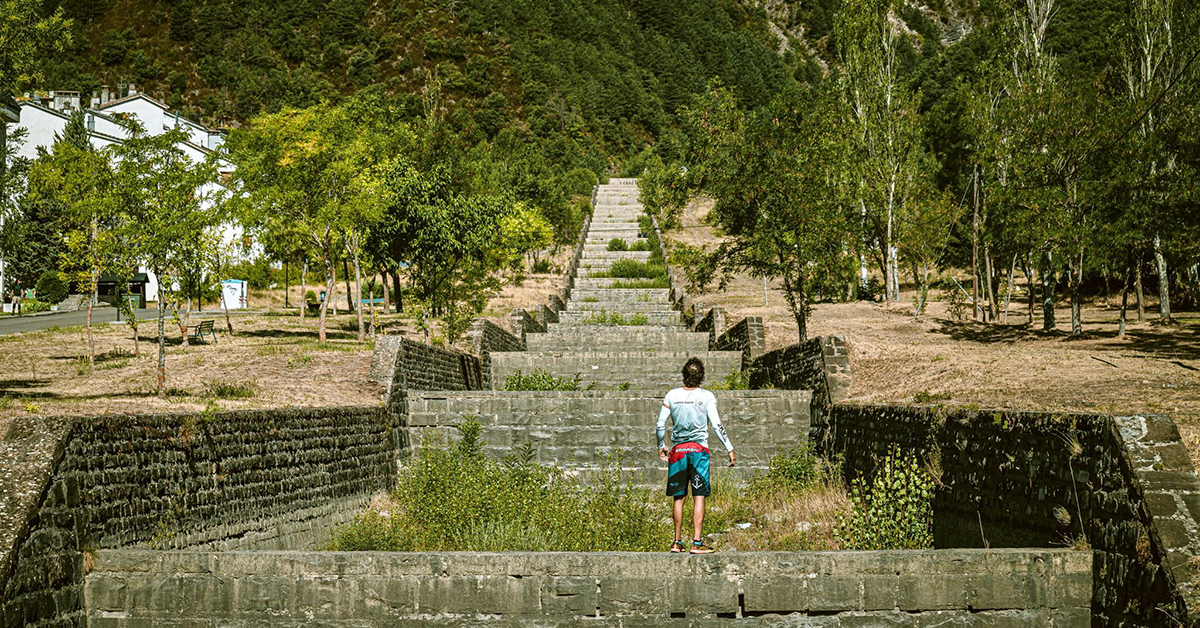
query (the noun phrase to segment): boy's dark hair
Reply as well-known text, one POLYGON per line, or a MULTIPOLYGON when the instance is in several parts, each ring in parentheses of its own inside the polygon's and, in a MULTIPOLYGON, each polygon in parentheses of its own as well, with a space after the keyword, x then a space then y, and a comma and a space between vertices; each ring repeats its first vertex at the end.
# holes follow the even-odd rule
POLYGON ((684 386, 688 388, 692 388, 700 386, 704 379, 704 364, 699 358, 693 357, 687 360, 682 370, 684 386))

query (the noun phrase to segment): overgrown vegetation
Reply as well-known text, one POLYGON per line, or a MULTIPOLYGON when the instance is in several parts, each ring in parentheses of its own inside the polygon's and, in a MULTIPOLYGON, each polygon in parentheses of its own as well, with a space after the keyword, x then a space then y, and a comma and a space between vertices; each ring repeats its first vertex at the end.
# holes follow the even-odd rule
POLYGON ((934 482, 929 472, 913 454, 901 452, 898 446, 893 445, 879 463, 870 479, 858 478, 851 487, 852 515, 840 521, 837 531, 839 541, 844 549, 867 550, 894 549, 921 549, 933 546, 933 510, 934 482))
POLYGON ((503 390, 510 391, 577 391, 581 389, 581 377, 578 373, 571 377, 556 377, 544 368, 538 368, 527 375, 522 374, 522 370, 517 370, 506 378, 503 390))
POLYGON ((645 262, 629 259, 614 260, 608 270, 594 271, 589 276, 596 278, 611 278, 661 280, 667 280, 667 273, 665 265, 661 262, 649 261, 645 262))
POLYGON ((643 326, 649 324, 649 319, 647 314, 639 312, 633 314, 628 317, 619 312, 607 312, 605 309, 600 311, 589 314, 581 323, 586 324, 612 325, 623 326, 643 326))
POLYGON ((402 476, 391 496, 389 510, 370 510, 339 531, 330 547, 340 551, 652 551, 663 548, 661 513, 637 491, 622 482, 614 465, 596 474, 594 484, 585 487, 555 468, 536 464, 529 449, 496 463, 483 457, 479 423, 469 421, 459 425, 461 440, 452 448, 425 448, 402 476))

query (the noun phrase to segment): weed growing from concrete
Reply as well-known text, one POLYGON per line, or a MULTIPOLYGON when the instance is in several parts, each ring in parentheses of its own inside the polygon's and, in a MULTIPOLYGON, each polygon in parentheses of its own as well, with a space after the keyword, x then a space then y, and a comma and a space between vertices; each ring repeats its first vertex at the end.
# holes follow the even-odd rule
POLYGON ((504 390, 509 391, 579 391, 581 384, 581 375, 577 373, 572 377, 556 377, 548 371, 542 368, 538 368, 525 376, 520 369, 508 376, 505 381, 504 390))
POLYGON ((840 521, 837 531, 838 540, 844 549, 862 550, 919 549, 932 547, 933 541, 932 533, 934 482, 916 456, 902 453, 898 446, 892 446, 877 466, 874 475, 869 481, 859 478, 851 487, 852 514, 840 521))
POLYGON ((619 252, 628 251, 628 245, 624 239, 618 238, 613 238, 608 243, 606 247, 607 251, 619 252))

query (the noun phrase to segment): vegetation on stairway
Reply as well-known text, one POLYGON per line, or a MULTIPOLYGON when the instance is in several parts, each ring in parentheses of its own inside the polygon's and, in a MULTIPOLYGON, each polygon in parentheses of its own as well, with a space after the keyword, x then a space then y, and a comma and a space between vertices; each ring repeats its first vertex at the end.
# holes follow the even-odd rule
MULTIPOLYGON (((339 529, 328 549, 342 551, 666 551, 671 538, 670 500, 656 490, 638 489, 621 476, 619 457, 610 459, 587 486, 556 468, 536 463, 536 451, 528 444, 499 461, 484 458, 479 423, 467 420, 459 425, 459 441, 453 445, 422 448, 389 496, 378 499, 352 523, 339 529)), ((851 503, 842 485, 839 465, 820 459, 807 445, 773 458, 768 471, 744 487, 736 485, 715 466, 705 522, 706 538, 719 549, 749 551, 838 549, 838 520, 850 516, 851 503)), ((685 500, 685 518, 690 518, 691 499, 685 500)))
POLYGON ((503 390, 508 391, 577 391, 581 389, 581 379, 578 373, 571 377, 561 377, 555 376, 543 368, 538 368, 526 375, 519 368, 505 379, 503 390))

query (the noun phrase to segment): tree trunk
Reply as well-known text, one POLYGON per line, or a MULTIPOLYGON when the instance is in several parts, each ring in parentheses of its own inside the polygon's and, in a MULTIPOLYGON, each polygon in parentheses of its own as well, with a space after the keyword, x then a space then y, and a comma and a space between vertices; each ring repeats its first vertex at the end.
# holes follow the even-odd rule
POLYGON ((1034 293, 1035 279, 1033 275, 1033 269, 1030 257, 1032 256, 1027 252, 1023 264, 1023 273, 1025 277, 1027 286, 1027 325, 1031 330, 1034 322, 1034 293))
POLYGON ((227 300, 225 297, 222 285, 219 295, 220 303, 221 303, 227 325, 227 332, 231 338, 234 336, 234 330, 232 325, 230 313, 228 307, 227 300))
POLYGON ((1015 279, 1015 272, 1017 265, 1017 256, 1014 255, 1007 281, 1006 297, 1003 310, 1003 323, 1007 324, 1009 306, 1011 302, 1015 279))
POLYGON ((973 193, 972 247, 972 285, 971 296, 974 320, 979 320, 982 311, 979 305, 979 297, 980 293, 979 286, 980 278, 978 258, 979 248, 978 244, 980 223, 978 193, 978 166, 974 166, 973 171, 972 187, 973 193))
POLYGON ((289 280, 290 279, 289 272, 289 264, 286 259, 283 264, 285 273, 285 283, 284 287, 285 299, 285 308, 290 307, 289 280))
POLYGON ((1081 305, 1082 280, 1083 268, 1082 259, 1080 259, 1076 267, 1069 269, 1069 284, 1071 303, 1071 338, 1080 338, 1082 334, 1081 305))
POLYGON ((1056 325, 1054 306, 1054 300, 1056 289, 1056 274, 1052 268, 1052 252, 1046 251, 1043 257, 1043 263, 1045 266, 1041 272, 1042 288, 1043 330, 1048 331, 1055 329, 1056 325))
POLYGON ((89 367, 94 367, 94 356, 95 352, 94 345, 94 340, 92 330, 92 324, 93 302, 89 299, 86 316, 86 326, 88 349, 88 355, 89 367))
POLYGON ((361 307, 362 303, 362 294, 361 267, 356 243, 348 252, 352 255, 355 281, 354 308, 357 315, 358 330, 357 341, 362 343, 365 339, 365 332, 363 312, 361 307))
POLYGON ((308 305, 307 304, 307 276, 308 264, 306 260, 302 265, 301 288, 300 317, 302 321, 304 319, 308 305))
POLYGON ((1138 322, 1144 322, 1145 316, 1144 299, 1144 295, 1142 279, 1142 275, 1141 260, 1139 255, 1139 259, 1135 263, 1135 284, 1137 303, 1138 322))
POLYGON ((898 301, 898 283, 895 273, 898 268, 894 263, 895 255, 893 244, 894 212, 894 183, 890 183, 888 191, 889 196, 888 200, 885 248, 885 301, 893 303, 898 301), (894 284, 897 289, 893 292, 894 284))
POLYGON ((1161 237, 1156 233, 1153 243, 1156 271, 1159 283, 1158 287, 1159 299, 1159 303, 1160 321, 1164 323, 1172 323, 1170 306, 1169 289, 1169 278, 1166 261, 1162 250, 1161 237))
POLYGON ((388 271, 382 267, 379 272, 381 278, 381 282, 383 290, 383 296, 384 300, 383 309, 386 314, 390 309, 390 293, 388 283, 388 271))
POLYGON ((1130 278, 1131 272, 1131 265, 1127 264, 1125 272, 1122 278, 1122 293, 1118 332, 1118 338, 1125 338, 1130 278))
POLYGON ((393 292, 395 296, 395 313, 402 313, 403 309, 403 294, 399 270, 398 268, 392 270, 393 292))
POLYGON ((335 274, 333 261, 328 253, 325 256, 325 265, 327 278, 326 283, 326 290, 325 294, 326 298, 322 300, 319 314, 318 337, 318 341, 322 343, 327 341, 326 326, 327 312, 329 304, 333 297, 333 291, 335 283, 335 274))
POLYGON ((184 316, 179 317, 182 340, 182 344, 185 348, 189 346, 188 334, 187 331, 190 320, 190 298, 184 307, 184 316))
POLYGON ((989 303, 990 321, 995 322, 998 318, 998 305, 996 297, 996 289, 994 283, 995 276, 992 261, 990 254, 990 246, 985 243, 984 249, 985 269, 986 276, 987 298, 989 303))
POLYGON ((162 280, 162 273, 155 271, 159 279, 158 288, 157 321, 157 331, 158 351, 157 366, 156 370, 157 374, 157 393, 160 398, 165 396, 165 313, 164 294, 162 280))
POLYGON ((370 308, 370 323, 369 336, 373 339, 376 335, 376 306, 374 296, 374 288, 376 285, 374 276, 373 275, 370 284, 371 307, 370 308))
POLYGON ((353 304, 350 303, 353 293, 354 295, 351 285, 348 261, 345 257, 343 260, 343 273, 346 286, 347 302, 348 307, 347 310, 348 313, 359 308, 357 303, 353 304))
POLYGON ((804 342, 808 339, 805 310, 804 306, 805 302, 805 295, 803 289, 803 281, 801 278, 794 283, 785 275, 784 282, 785 296, 787 299, 794 318, 797 324, 799 342, 804 342))

